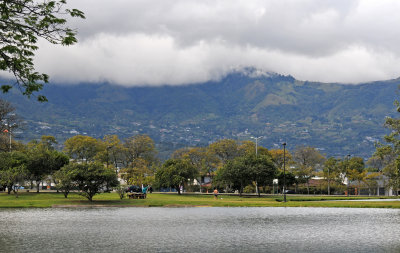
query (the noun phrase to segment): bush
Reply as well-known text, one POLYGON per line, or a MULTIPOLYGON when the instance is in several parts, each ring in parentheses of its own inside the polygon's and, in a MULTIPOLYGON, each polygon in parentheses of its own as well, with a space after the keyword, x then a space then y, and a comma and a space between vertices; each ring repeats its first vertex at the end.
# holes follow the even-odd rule
POLYGON ((188 192, 199 192, 200 190, 200 186, 198 185, 187 185, 186 190, 188 192))
POLYGON ((255 191, 255 186, 251 185, 249 185, 247 186, 243 189, 244 194, 245 193, 254 193, 255 191))

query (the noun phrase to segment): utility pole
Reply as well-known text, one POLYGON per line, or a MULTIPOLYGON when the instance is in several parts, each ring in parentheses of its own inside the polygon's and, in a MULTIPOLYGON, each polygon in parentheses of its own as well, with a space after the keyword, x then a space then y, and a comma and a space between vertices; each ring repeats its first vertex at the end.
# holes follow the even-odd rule
POLYGON ((284 202, 286 202, 286 175, 285 166, 286 160, 285 162, 286 158, 285 156, 286 146, 286 142, 285 142, 281 145, 283 145, 284 151, 284 158, 283 162, 284 172, 284 184, 283 188, 284 196, 284 202))

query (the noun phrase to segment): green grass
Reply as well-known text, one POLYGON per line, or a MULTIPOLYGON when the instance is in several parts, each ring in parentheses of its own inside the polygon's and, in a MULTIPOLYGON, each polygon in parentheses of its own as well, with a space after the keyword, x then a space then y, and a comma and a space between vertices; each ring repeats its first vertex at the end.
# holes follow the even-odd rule
POLYGON ((18 194, 18 199, 12 194, 0 193, 0 208, 27 208, 31 207, 44 208, 59 206, 69 206, 73 207, 78 206, 125 206, 164 207, 184 207, 199 206, 222 207, 337 207, 360 208, 400 208, 400 201, 371 202, 355 201, 335 201, 337 200, 348 199, 352 200, 367 199, 366 197, 353 197, 349 198, 345 197, 311 196, 287 196, 288 203, 283 202, 282 196, 263 196, 262 198, 254 197, 245 197, 222 195, 219 196, 218 200, 214 200, 212 195, 188 194, 181 195, 175 194, 148 194, 147 199, 126 199, 120 200, 116 193, 104 193, 95 196, 93 203, 76 193, 71 193, 67 199, 60 193, 30 193, 24 192, 18 194))

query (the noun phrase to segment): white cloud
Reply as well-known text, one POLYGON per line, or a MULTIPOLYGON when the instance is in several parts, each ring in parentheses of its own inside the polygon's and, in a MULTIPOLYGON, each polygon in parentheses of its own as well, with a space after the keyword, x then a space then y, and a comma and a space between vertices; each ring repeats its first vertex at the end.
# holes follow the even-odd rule
POLYGON ((322 1, 318 0, 243 1, 235 0, 113 0, 70 0, 69 5, 83 10, 88 18, 83 21, 75 20, 70 24, 78 28, 80 41, 77 45, 70 47, 57 47, 41 42, 36 61, 39 70, 49 74, 52 80, 58 82, 99 82, 104 81, 124 85, 150 85, 195 83, 219 78, 238 66, 251 66, 284 74, 290 74, 299 79, 330 82, 360 82, 395 78, 399 76, 399 70, 395 67, 400 65, 400 35, 398 31, 400 27, 400 2, 392 0, 375 1, 371 0, 355 1, 341 0, 322 1))

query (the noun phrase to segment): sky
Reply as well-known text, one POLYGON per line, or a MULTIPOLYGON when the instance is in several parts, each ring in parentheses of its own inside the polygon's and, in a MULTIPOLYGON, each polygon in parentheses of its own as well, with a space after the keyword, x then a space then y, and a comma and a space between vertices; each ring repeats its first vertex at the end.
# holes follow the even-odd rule
POLYGON ((241 0, 75 0, 68 0, 68 7, 85 11, 86 20, 70 20, 69 25, 78 30, 79 43, 73 46, 63 47, 40 41, 35 60, 37 70, 49 74, 52 83, 106 82, 127 86, 181 85, 219 79, 233 71, 247 67, 252 67, 265 71, 292 76, 300 80, 327 82, 356 83, 392 79, 400 76, 400 1, 395 0, 241 0))

